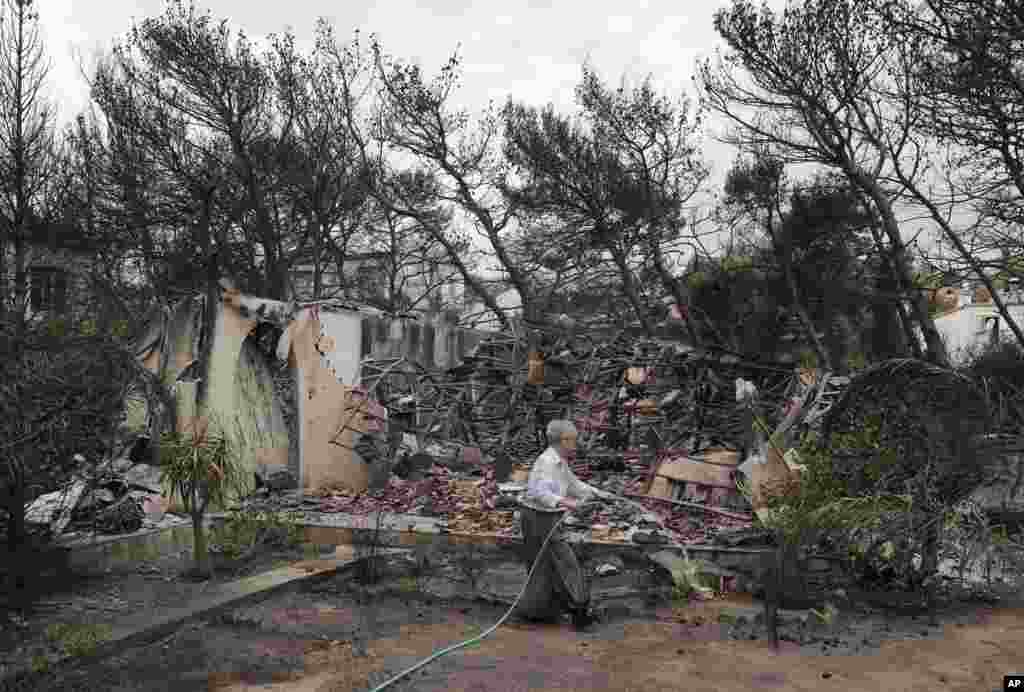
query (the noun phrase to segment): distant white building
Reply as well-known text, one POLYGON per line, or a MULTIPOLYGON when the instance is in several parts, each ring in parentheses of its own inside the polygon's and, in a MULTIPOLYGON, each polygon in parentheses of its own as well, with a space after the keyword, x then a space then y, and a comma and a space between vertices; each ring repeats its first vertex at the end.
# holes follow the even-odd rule
MULTIPOLYGON (((1013 339, 1012 333, 1006 324, 986 291, 964 284, 959 288, 957 304, 934 318, 936 327, 944 341, 953 363, 961 363, 970 355, 987 346, 1013 339)), ((1019 284, 999 293, 1011 316, 1018 325, 1024 326, 1024 293, 1019 284)))
POLYGON ((453 268, 438 261, 407 261, 397 267, 392 266, 392 257, 386 252, 352 252, 344 258, 340 273, 337 263, 326 263, 321 268, 319 295, 314 290, 314 267, 311 261, 296 263, 291 272, 294 299, 300 302, 327 299, 333 299, 360 304, 373 304, 381 307, 392 306, 401 310, 408 308, 416 312, 432 312, 463 303, 464 284, 453 268))

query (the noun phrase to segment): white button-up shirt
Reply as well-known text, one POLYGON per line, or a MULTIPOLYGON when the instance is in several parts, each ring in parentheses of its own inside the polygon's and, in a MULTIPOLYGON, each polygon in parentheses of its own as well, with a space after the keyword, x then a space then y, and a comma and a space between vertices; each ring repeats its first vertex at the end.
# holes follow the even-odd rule
POLYGON ((592 496, 601 494, 598 489, 579 480, 555 447, 549 447, 537 459, 533 465, 528 480, 527 489, 520 502, 528 508, 540 511, 559 511, 558 502, 566 496, 586 500, 592 496))

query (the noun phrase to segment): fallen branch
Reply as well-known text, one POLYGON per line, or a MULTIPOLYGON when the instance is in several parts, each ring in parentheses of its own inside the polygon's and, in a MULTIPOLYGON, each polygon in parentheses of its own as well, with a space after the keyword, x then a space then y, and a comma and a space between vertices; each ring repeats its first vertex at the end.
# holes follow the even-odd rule
POLYGON ((648 499, 682 507, 700 509, 708 512, 735 519, 749 521, 753 521, 753 516, 744 514, 736 513, 697 503, 679 501, 647 495, 630 493, 626 493, 626 496, 641 499, 648 499))

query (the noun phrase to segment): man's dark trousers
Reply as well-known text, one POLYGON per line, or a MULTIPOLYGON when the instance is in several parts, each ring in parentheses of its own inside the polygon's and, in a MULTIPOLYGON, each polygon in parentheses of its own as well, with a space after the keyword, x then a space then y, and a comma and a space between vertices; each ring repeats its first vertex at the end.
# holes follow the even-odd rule
MULTIPOLYGON (((590 602, 590 589, 585 575, 571 547, 563 538, 560 526, 549 540, 538 565, 517 608, 519 616, 534 620, 556 620, 564 611, 576 614, 587 613, 590 602)), ((533 566, 550 531, 563 516, 564 512, 545 512, 522 506, 520 510, 522 532, 524 539, 524 557, 528 571, 533 566)))

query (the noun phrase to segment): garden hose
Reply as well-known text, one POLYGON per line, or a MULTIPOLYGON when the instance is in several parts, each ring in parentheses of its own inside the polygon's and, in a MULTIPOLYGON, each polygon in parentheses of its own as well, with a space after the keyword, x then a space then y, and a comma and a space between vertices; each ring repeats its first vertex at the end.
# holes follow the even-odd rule
MULTIPOLYGON (((440 650, 389 679, 371 690, 371 692, 379 692, 415 672, 426 665, 451 652, 478 642, 488 636, 504 623, 513 612, 524 595, 535 571, 540 563, 540 559, 551 538, 570 513, 566 512, 553 526, 544 540, 531 568, 522 589, 509 609, 496 623, 487 630, 472 638, 440 650)), ((606 499, 615 498, 646 512, 646 508, 636 502, 606 491, 601 491, 601 495, 606 499)))
POLYGON ((435 660, 449 653, 483 640, 505 622, 512 613, 525 593, 534 573, 541 561, 540 559, 551 537, 570 513, 565 513, 550 530, 540 548, 521 591, 508 611, 492 626, 487 630, 472 638, 440 650, 377 686, 370 692, 379 692, 408 676, 435 660))

